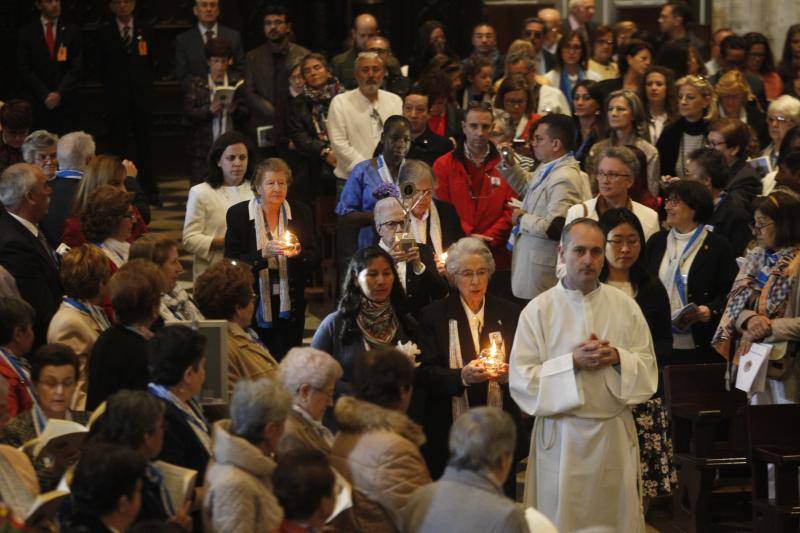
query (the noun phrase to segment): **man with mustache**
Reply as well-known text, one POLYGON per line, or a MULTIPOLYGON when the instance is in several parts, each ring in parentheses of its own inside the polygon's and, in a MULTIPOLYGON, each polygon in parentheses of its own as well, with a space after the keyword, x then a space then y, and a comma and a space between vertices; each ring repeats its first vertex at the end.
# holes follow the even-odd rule
POLYGON ((605 236, 598 223, 587 218, 579 218, 567 225, 562 232, 559 250, 561 260, 566 266, 566 275, 553 287, 532 300, 521 313, 509 362, 509 384, 511 395, 523 411, 535 417, 525 487, 525 503, 545 514, 561 532, 586 529, 645 533, 645 524, 638 487, 639 455, 637 435, 629 406, 647 401, 657 389, 658 374, 652 339, 645 319, 637 303, 622 291, 597 281, 603 265, 606 245, 605 236))
POLYGON ((267 6, 263 11, 264 33, 268 41, 247 53, 246 60, 244 93, 246 101, 251 111, 250 135, 257 143, 262 158, 279 156, 285 147, 286 137, 284 133, 288 102, 290 70, 310 51, 305 48, 289 41, 291 29, 288 10, 282 6, 267 6), (258 128, 267 127, 265 135, 258 135, 258 128))

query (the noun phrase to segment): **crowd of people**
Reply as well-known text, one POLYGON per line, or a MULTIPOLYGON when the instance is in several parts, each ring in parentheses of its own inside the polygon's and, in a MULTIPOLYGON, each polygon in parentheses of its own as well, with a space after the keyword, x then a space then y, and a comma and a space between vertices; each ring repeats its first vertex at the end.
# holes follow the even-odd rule
POLYGON ((627 19, 608 26, 594 23, 595 0, 570 0, 568 14, 549 7, 530 14, 505 54, 490 23, 472 28, 472 50, 462 58, 451 49, 444 24, 425 20, 410 64, 401 65, 373 14, 356 16, 348 49, 332 58, 295 44, 288 10, 274 5, 262 10, 265 43, 245 53, 239 31, 219 24, 220 0, 194 0, 197 24, 175 39, 176 68, 189 130, 189 189, 181 242, 148 231, 153 207, 161 204, 151 153, 153 85, 152 30, 136 16, 136 0, 109 0, 112 18, 99 32, 111 154, 98 154, 93 135, 74 129, 83 58, 80 29, 61 17, 60 0, 34 0, 41 15, 20 31, 19 67, 27 92, 0 107, 0 501, 17 525, 34 515, 33 527, 73 532, 140 531, 529 531, 645 531, 645 501, 670 495, 676 487, 670 417, 661 377, 664 366, 726 362, 729 378, 755 342, 773 345, 764 389, 748 394, 751 404, 799 402, 800 368, 795 352, 800 325, 800 23, 790 27, 778 57, 764 35, 715 28, 707 43, 693 33, 691 8, 681 0, 663 4, 656 36, 627 19), (228 405, 207 404, 205 320, 225 323, 223 376, 228 405), (340 282, 336 302, 305 347, 306 290, 321 267, 340 282), (44 515, 29 514, 36 495, 67 489, 70 493, 44 515), (336 217, 335 245, 321 242, 320 222, 336 217), (182 249, 192 255, 191 284, 180 283, 182 249), (172 477, 194 471, 184 494, 173 491, 172 477), (58 431, 82 436, 48 447, 58 431), (129 133, 136 144, 136 159, 126 159, 129 133), (527 457, 523 484, 515 474, 527 457))

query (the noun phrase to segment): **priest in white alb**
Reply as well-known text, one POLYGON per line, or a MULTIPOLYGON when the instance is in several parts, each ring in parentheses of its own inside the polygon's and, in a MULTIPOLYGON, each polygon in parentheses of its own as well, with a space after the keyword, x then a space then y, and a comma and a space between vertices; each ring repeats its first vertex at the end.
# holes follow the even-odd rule
POLYGON ((580 217, 563 229, 559 254, 566 267, 566 274, 557 285, 532 300, 521 314, 509 362, 510 393, 522 410, 536 417, 526 475, 525 502, 552 519, 559 531, 570 532, 592 527, 600 531, 635 533, 646 531, 639 488, 639 454, 637 433, 631 411, 633 405, 647 401, 656 390, 658 381, 657 363, 648 326, 636 302, 620 290, 597 281, 604 262, 605 236, 595 221, 580 217))

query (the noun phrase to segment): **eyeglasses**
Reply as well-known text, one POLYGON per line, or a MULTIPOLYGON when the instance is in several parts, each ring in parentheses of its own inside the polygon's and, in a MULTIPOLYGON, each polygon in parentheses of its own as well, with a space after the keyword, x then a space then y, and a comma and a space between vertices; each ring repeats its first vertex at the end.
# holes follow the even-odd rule
POLYGON ((483 279, 488 277, 490 273, 488 269, 479 269, 475 271, 467 270, 458 272, 458 275, 465 280, 472 280, 476 279, 478 280, 483 279))
POLYGON ((383 227, 385 226, 391 229, 395 230, 399 227, 403 227, 404 221, 402 220, 389 220, 379 224, 379 227, 383 227))
POLYGON ((564 45, 563 50, 574 52, 575 51, 581 51, 583 46, 579 45, 564 45))
POLYGON ((677 197, 670 197, 665 199, 665 205, 677 205, 683 202, 681 199, 677 197))
POLYGON ((749 224, 748 226, 751 231, 753 234, 760 233, 763 229, 773 225, 775 224, 770 222, 771 223, 766 223, 761 225, 753 224, 749 224))
POLYGON ((523 35, 527 37, 540 38, 543 36, 543 32, 539 31, 535 31, 527 30, 523 32, 523 35))
POLYGON ((777 115, 769 115, 767 118, 767 122, 771 124, 778 124, 788 122, 790 121, 790 119, 786 117, 777 115))
POLYGON ((608 172, 603 170, 597 172, 598 178, 606 178, 610 180, 616 180, 621 178, 630 177, 630 175, 625 173, 612 172, 608 172))
POLYGON ((621 249, 625 246, 631 249, 641 246, 641 243, 639 239, 624 240, 620 239, 615 239, 611 240, 607 240, 607 243, 616 249, 621 249))
POLYGON ((714 141, 708 138, 705 142, 705 147, 708 148, 717 149, 718 147, 727 145, 728 144, 724 141, 714 141))
POLYGON ((509 98, 505 100, 506 105, 511 106, 522 106, 527 104, 527 99, 526 99, 509 98))

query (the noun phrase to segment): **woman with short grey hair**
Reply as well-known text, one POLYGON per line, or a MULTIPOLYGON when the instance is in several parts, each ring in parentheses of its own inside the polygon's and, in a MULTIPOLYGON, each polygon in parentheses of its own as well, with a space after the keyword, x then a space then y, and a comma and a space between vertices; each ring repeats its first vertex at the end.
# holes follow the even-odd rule
POLYGON ((433 198, 433 192, 437 189, 438 181, 430 166, 422 160, 407 159, 400 169, 398 177, 398 186, 402 192, 408 184, 413 184, 414 192, 410 199, 410 205, 416 204, 411 212, 410 222, 411 230, 417 243, 426 245, 431 248, 440 273, 444 274, 444 252, 456 241, 465 236, 458 214, 454 206, 447 202, 433 198))
POLYGON ((42 169, 48 180, 53 178, 58 169, 56 150, 57 151, 58 136, 45 130, 36 130, 28 135, 23 142, 21 149, 23 160, 42 169))
MULTIPOLYGON (((419 322, 420 380, 428 385, 424 426, 427 437, 427 447, 422 451, 434 480, 442 475, 448 458, 448 434, 453 422, 473 407, 487 405, 504 409, 519 421, 519 410, 509 396, 507 382, 507 354, 513 342, 520 312, 518 304, 487 294, 490 279, 496 268, 489 248, 477 238, 466 236, 449 248, 446 264, 447 277, 454 289, 448 297, 433 303, 422 310, 419 322)), ((510 497, 514 495, 515 485, 512 480, 505 488, 510 497)))
POLYGON ((616 146, 608 145, 595 154, 598 193, 596 197, 570 207, 566 214, 565 225, 577 218, 588 218, 597 221, 602 214, 609 209, 616 208, 625 208, 633 212, 639 220, 644 231, 645 242, 652 235, 660 231, 660 225, 656 211, 632 199, 630 193, 641 170, 640 162, 633 150, 626 146, 616 146))
POLYGON ((293 398, 292 408, 288 416, 284 434, 279 446, 281 452, 299 448, 317 449, 329 457, 334 435, 321 422, 328 407, 333 405, 333 396, 336 383, 343 375, 343 370, 339 362, 326 352, 308 347, 291 349, 280 364, 280 376, 284 387, 293 398))
POLYGON ((278 527, 283 519, 283 512, 272 491, 271 477, 276 465, 273 457, 283 433, 285 422, 290 410, 292 399, 280 384, 268 378, 263 378, 256 380, 241 380, 236 384, 231 401, 230 411, 231 419, 217 422, 214 427, 214 459, 206 474, 206 493, 203 506, 205 514, 214 531, 269 531, 278 527))

